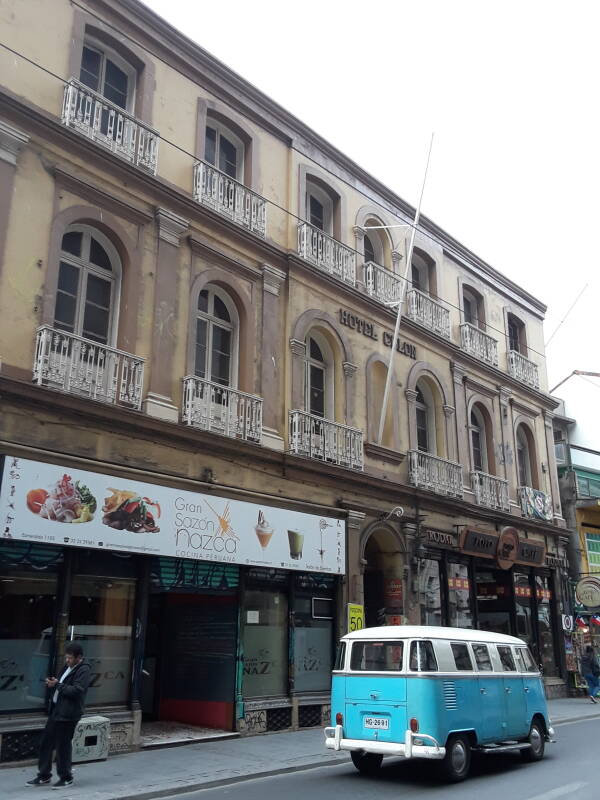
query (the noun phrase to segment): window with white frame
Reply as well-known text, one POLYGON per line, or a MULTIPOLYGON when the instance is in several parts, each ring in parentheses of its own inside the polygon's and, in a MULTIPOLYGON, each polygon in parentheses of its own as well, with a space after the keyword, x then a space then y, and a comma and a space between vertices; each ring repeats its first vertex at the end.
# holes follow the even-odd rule
POLYGON ((529 443, 527 435, 524 429, 523 425, 519 425, 517 429, 516 439, 517 457, 517 467, 518 471, 519 485, 528 487, 532 487, 531 457, 529 443))
POLYGON ((485 422, 481 411, 477 406, 473 406, 470 416, 471 449, 473 470, 488 473, 489 469, 487 454, 487 446, 485 422))
POLYGON ((244 144, 233 132, 216 120, 209 118, 205 132, 205 149, 204 160, 230 177, 242 183, 244 175, 244 144))
POLYGON ((307 179, 306 184, 306 214, 308 222, 314 227, 329 235, 332 235, 333 225, 333 200, 325 190, 314 182, 307 179))
POLYGON ((365 234, 364 239, 364 259, 366 263, 374 262, 377 263, 374 244, 369 236, 370 235, 365 234))
POLYGON ((331 351, 324 337, 313 330, 306 338, 305 397, 305 407, 309 413, 322 418, 333 419, 333 395, 332 378, 333 360, 331 351))
POLYGON ((480 298, 471 290, 465 287, 463 290, 463 310, 464 322, 468 323, 474 326, 482 329, 485 327, 480 298))
POLYGON ((511 314, 509 314, 507 318, 507 324, 509 343, 509 349, 517 352, 523 355, 526 355, 527 350, 525 338, 525 330, 524 325, 518 318, 511 314))
POLYGON ((426 383, 422 382, 416 386, 417 395, 416 398, 416 424, 417 446, 419 451, 435 454, 437 449, 436 444, 435 415, 435 407, 433 395, 426 383))
POLYGON ((223 386, 231 386, 235 388, 237 372, 237 341, 238 319, 235 307, 228 295, 216 286, 209 285, 199 293, 195 324, 194 374, 198 377, 208 380, 223 386))
POLYGON ((83 48, 79 80, 83 84, 104 97, 108 101, 129 112, 133 112, 136 82, 136 70, 116 53, 94 39, 86 38, 83 48))
POLYGON ((412 288, 428 294, 429 292, 429 267, 427 261, 420 254, 415 252, 412 257, 411 264, 411 276, 412 288))
POLYGON ((101 344, 115 345, 116 335, 121 274, 121 263, 116 249, 104 234, 88 226, 71 226, 62 238, 54 318, 54 327, 101 344))

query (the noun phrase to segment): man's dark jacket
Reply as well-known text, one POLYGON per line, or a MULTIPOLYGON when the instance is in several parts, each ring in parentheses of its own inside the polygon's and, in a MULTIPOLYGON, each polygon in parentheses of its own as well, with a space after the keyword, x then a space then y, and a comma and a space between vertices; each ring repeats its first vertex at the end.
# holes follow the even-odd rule
MULTIPOLYGON (((55 687, 50 690, 50 712, 56 721, 77 722, 83 714, 86 694, 91 678, 91 670, 90 665, 82 659, 72 670, 62 683, 57 683, 55 687), (56 689, 58 693, 57 703, 51 702, 56 689)), ((66 664, 60 674, 61 676, 67 669, 66 664)))

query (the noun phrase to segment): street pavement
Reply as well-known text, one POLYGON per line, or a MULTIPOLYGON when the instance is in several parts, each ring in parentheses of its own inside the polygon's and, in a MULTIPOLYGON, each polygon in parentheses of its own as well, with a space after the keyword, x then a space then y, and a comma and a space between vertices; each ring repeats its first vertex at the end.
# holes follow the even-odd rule
MULTIPOLYGON (((221 788, 230 784, 325 766, 343 765, 344 769, 350 766, 348 754, 325 750, 322 729, 312 729, 303 731, 278 733, 219 741, 209 741, 185 746, 113 756, 106 761, 76 765, 74 785, 58 793, 46 787, 32 788, 25 786, 25 782, 37 773, 33 766, 0 768, 0 797, 9 800, 31 799, 32 795, 42 800, 61 796, 70 800, 146 800, 168 797, 201 789, 221 788)), ((550 716, 554 724, 589 718, 588 726, 594 734, 585 740, 597 742, 600 729, 600 704, 593 704, 587 698, 570 698, 549 701, 550 716)), ((432 769, 428 761, 425 765, 400 764, 401 768, 432 769)), ((560 731, 568 730, 566 725, 560 731)))

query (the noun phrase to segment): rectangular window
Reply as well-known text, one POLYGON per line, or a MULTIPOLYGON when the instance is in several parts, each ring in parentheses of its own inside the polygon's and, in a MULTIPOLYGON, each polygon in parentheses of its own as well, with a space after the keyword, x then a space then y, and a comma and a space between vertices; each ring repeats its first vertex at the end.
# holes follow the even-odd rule
POLYGON ((509 345, 509 349, 520 353, 520 335, 519 326, 513 321, 508 322, 509 345))
POLYGON ((516 648, 516 652, 523 662, 526 672, 535 673, 539 672, 539 669, 534 660, 529 648, 516 648))
POLYGON ((537 591, 538 634, 539 638, 541 662, 546 676, 558 676, 559 672, 558 668, 551 609, 552 596, 551 585, 549 576, 537 575, 535 579, 537 591))
POLYGON ((423 641, 412 641, 410 651, 410 669, 413 671, 437 671, 438 667, 433 648, 432 642, 428 640, 423 641))
POLYGON ((333 601, 325 598, 316 598, 306 594, 297 593, 294 599, 294 627, 293 631, 294 643, 294 688, 295 692, 312 691, 326 691, 330 689, 333 633, 333 623, 331 615, 333 601), (329 618, 316 618, 314 607, 329 614, 329 618))
POLYGON ((338 646, 334 666, 334 670, 340 671, 344 669, 345 664, 346 644, 345 642, 341 642, 338 646))
POLYGON ((493 671, 491 660, 488 648, 486 645, 480 644, 473 644, 472 646, 478 670, 481 671, 493 671))
POLYGON ((352 646, 350 667, 354 671, 398 671, 402 669, 403 649, 404 643, 400 641, 368 641, 364 642, 354 642, 352 646))
POLYGON ((57 587, 57 576, 53 574, 38 574, 26 571, 9 570, 0 576, 0 712, 40 709, 45 706, 46 692, 45 680, 49 674, 49 662, 57 587))
POLYGON ((311 225, 312 225, 320 230, 324 231, 325 226, 324 213, 324 206, 317 198, 312 195, 309 195, 309 216, 311 225))
POLYGON ((419 580, 421 611, 421 625, 442 625, 441 600, 440 571, 439 562, 433 559, 421 559, 419 563, 419 580))
POLYGON ((481 442, 481 435, 479 430, 473 429, 471 435, 472 439, 473 461, 473 468, 477 471, 483 471, 483 464, 481 442))
POLYGON ((469 628, 473 628, 473 617, 471 605, 470 586, 468 568, 467 564, 455 563, 449 563, 447 567, 448 575, 448 596, 449 616, 448 625, 452 627, 469 628))
POLYGON ((246 698, 285 695, 288 691, 288 605, 285 593, 262 590, 246 591, 245 601, 244 640, 243 694, 246 698))
POLYGON ((531 645, 533 641, 532 602, 532 592, 528 574, 524 572, 519 572, 515 571, 513 575, 517 630, 516 635, 531 645))
POLYGON ((502 666, 503 671, 516 671, 516 668, 512 653, 510 646, 504 646, 498 645, 497 647, 499 656, 502 666))
POLYGON ((217 131, 213 128, 207 126, 205 136, 205 161, 214 166, 216 165, 216 153, 217 131))
POLYGON ((422 408, 417 407, 416 412, 417 442, 418 451, 429 452, 427 422, 427 410, 422 408))
POLYGON ((94 91, 99 91, 101 67, 102 56, 101 53, 84 45, 82 53, 82 59, 80 73, 80 81, 86 86, 94 91))
POLYGON ((456 668, 461 671, 472 671, 473 669, 469 653, 467 644, 465 643, 452 642, 451 647, 456 668))
POLYGON ((64 262, 60 262, 54 324, 56 328, 69 332, 73 332, 75 327, 78 287, 80 272, 78 268, 69 264, 64 262))

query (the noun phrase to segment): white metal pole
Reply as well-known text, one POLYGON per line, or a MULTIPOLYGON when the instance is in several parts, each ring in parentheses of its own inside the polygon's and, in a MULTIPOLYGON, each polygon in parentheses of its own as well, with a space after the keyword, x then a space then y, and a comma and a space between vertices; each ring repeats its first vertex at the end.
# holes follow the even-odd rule
POLYGON ((377 442, 381 446, 387 408, 389 392, 393 373, 393 362, 400 326, 402 314, 402 309, 408 278, 409 270, 411 266, 415 235, 420 216, 420 212, 430 159, 434 135, 432 132, 426 163, 421 190, 413 224, 411 234, 406 260, 406 264, 404 278, 402 282, 395 327, 389 360, 384 393, 380 418, 377 442))

